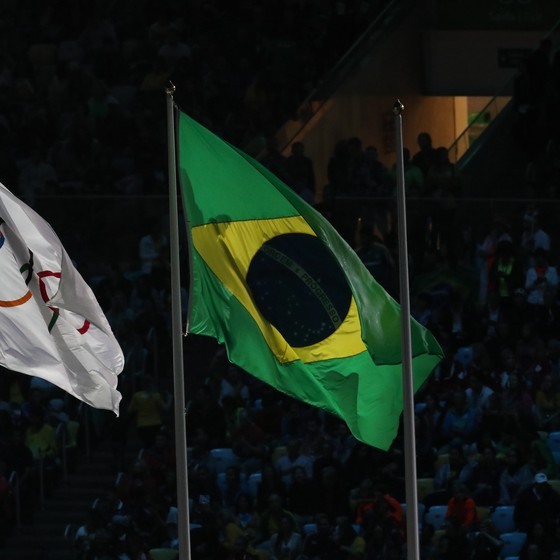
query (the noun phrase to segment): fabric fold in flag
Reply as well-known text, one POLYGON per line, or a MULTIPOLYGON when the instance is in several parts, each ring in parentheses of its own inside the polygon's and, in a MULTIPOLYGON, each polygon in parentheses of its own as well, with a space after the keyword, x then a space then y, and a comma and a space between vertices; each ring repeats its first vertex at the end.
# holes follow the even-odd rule
POLYGON ((124 367, 123 353, 93 292, 74 266, 56 233, 44 219, 0 184, 0 344, 0 365, 11 370, 45 379, 77 398, 96 408, 112 410, 118 415, 121 395, 117 389, 118 375, 124 367))
MULTIPOLYGON (((283 393, 334 414, 343 419, 357 440, 387 450, 396 436, 402 409, 401 318, 399 306, 374 279, 353 250, 322 215, 259 163, 218 137, 183 113, 179 112, 177 134, 179 176, 191 247, 191 288, 187 331, 213 337, 224 344, 230 361, 283 393)), ((442 357, 441 348, 430 332, 412 320, 412 347, 415 391, 419 388, 442 357)))

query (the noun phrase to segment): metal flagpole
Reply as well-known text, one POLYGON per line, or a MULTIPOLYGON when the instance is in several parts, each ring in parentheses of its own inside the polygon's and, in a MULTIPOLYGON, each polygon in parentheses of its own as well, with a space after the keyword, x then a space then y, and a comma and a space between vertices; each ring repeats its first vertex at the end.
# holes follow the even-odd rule
POLYGON ((174 105, 173 96, 176 87, 172 84, 166 89, 167 97, 168 160, 169 188, 170 237, 172 326, 174 389, 174 405, 177 491, 179 554, 179 560, 191 560, 189 532, 190 523, 189 518, 189 501, 187 471, 187 456, 185 392, 184 385, 180 278, 179 237, 177 191, 177 180, 174 105))
POLYGON ((406 217, 405 186, 403 153, 402 120, 403 104, 398 99, 393 106, 395 120, 396 140, 398 231, 401 322, 403 401, 403 414, 406 500, 407 556, 408 560, 419 560, 419 533, 416 470, 415 430, 414 419, 414 393, 412 377, 412 362, 408 268, 408 259, 406 217))

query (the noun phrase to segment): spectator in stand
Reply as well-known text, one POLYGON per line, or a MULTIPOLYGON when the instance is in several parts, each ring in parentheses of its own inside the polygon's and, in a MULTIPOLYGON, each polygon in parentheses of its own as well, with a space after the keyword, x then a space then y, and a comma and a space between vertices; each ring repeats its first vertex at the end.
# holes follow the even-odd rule
POLYGON ((432 235, 434 239, 439 241, 438 245, 446 248, 450 253, 454 255, 459 239, 456 226, 456 216, 459 200, 462 196, 464 191, 464 180, 456 165, 449 161, 447 148, 439 147, 436 151, 436 160, 429 169, 425 182, 425 191, 433 200, 432 211, 432 235))
POLYGON ((417 295, 413 304, 412 315, 419 323, 430 330, 431 330, 435 327, 432 300, 431 294, 427 292, 422 292, 417 295))
POLYGON ((76 553, 80 559, 84 559, 91 555, 91 552, 96 535, 102 528, 102 519, 100 514, 96 510, 91 510, 88 514, 84 523, 79 527, 74 536, 73 546, 76 553))
MULTIPOLYGON (((419 544, 419 552, 421 560, 431 560, 438 557, 438 543, 436 537, 436 531, 434 525, 429 523, 423 522, 420 529, 419 544)), ((379 542, 380 553, 375 554, 374 558, 383 558, 384 556, 385 535, 382 528, 376 528, 377 539, 374 535, 372 539, 367 539, 367 551, 373 548, 372 544, 375 548, 375 540, 379 542)), ((366 535, 367 533, 367 526, 366 528, 366 535)))
POLYGON ((328 197, 333 198, 340 196, 348 195, 351 189, 350 180, 350 156, 347 140, 340 140, 335 147, 332 155, 329 160, 327 169, 328 181, 327 191, 328 197))
POLYGON ((316 516, 317 531, 309 534, 305 537, 303 547, 303 555, 310 560, 336 560, 338 552, 335 545, 335 536, 333 532, 333 528, 327 516, 321 513, 316 516))
POLYGON ((479 332, 484 332, 484 342, 493 342, 499 335, 499 328, 503 323, 507 321, 507 313, 500 304, 500 297, 496 291, 490 290, 487 295, 485 303, 481 303, 475 314, 475 326, 481 330, 479 332))
POLYGON ((191 547, 194 557, 199 558, 211 559, 219 557, 220 548, 220 534, 222 521, 221 506, 219 501, 213 501, 210 495, 206 494, 201 494, 194 499, 190 518, 194 524, 199 526, 190 530, 191 547))
MULTIPOLYGON (((48 154, 48 160, 56 172, 58 184, 67 191, 77 193, 85 192, 88 187, 91 191, 95 188, 99 189, 102 183, 109 182, 101 155, 101 140, 97 131, 91 132, 92 126, 89 122, 86 114, 79 113, 73 117, 71 121, 61 127, 58 140, 52 144, 48 154)), ((108 111, 117 104, 115 99, 105 99, 106 105, 98 99, 95 103, 92 97, 91 104, 91 110, 96 119, 95 124, 100 130, 109 117, 102 110, 108 111), (99 103, 104 109, 98 108, 99 103)))
POLYGON ((316 505, 318 498, 318 487, 316 481, 308 478, 304 468, 296 466, 292 472, 292 481, 288 490, 287 497, 287 505, 289 509, 296 517, 300 526, 313 521, 313 517, 316 512, 316 505))
POLYGON ((223 405, 223 399, 227 396, 232 398, 236 408, 241 407, 245 407, 249 404, 250 394, 249 388, 246 383, 242 373, 238 367, 232 364, 227 364, 226 368, 220 383, 218 404, 223 405))
POLYGON ((525 212, 523 216, 522 233, 520 243, 520 252, 523 260, 523 264, 526 269, 534 264, 534 254, 537 249, 543 249, 548 255, 551 250, 551 239, 549 234, 543 230, 540 222, 540 218, 537 209, 533 207, 529 207, 525 212))
POLYGON ((57 457, 58 445, 56 439, 55 429, 51 425, 47 423, 44 415, 38 411, 32 411, 29 417, 29 424, 25 433, 25 444, 31 451, 35 459, 42 459, 54 463, 57 457))
POLYGON ((167 69, 171 71, 176 70, 180 64, 190 63, 192 59, 192 52, 190 47, 185 43, 180 40, 180 35, 178 30, 173 24, 168 27, 165 41, 158 50, 158 56, 165 62, 167 69))
POLYGON ((350 481, 360 481, 371 476, 371 466, 377 464, 378 456, 375 449, 363 443, 358 441, 352 450, 344 467, 345 478, 350 481))
POLYGON ((319 496, 317 503, 317 510, 326 513, 333 522, 339 515, 348 515, 349 511, 348 496, 348 482, 340 479, 337 475, 336 469, 332 466, 324 467, 321 473, 318 492, 319 496))
POLYGON ((372 146, 367 146, 364 152, 364 156, 369 170, 369 175, 372 182, 370 189, 370 194, 374 196, 387 196, 390 192, 390 181, 389 172, 385 165, 378 159, 378 151, 376 147, 372 146))
POLYGON ((527 302, 529 305, 529 309, 534 317, 538 317, 541 313, 547 299, 551 297, 555 299, 557 292, 559 279, 556 267, 550 264, 547 253, 541 249, 537 249, 534 253, 535 260, 534 265, 529 267, 526 273, 524 289, 527 291, 527 302))
POLYGON ((211 447, 209 441, 209 437, 206 431, 202 427, 198 427, 189 440, 189 453, 187 458, 188 462, 188 471, 194 471, 201 465, 210 468, 213 466, 212 459, 210 455, 211 447))
POLYGON ((544 304, 539 310, 536 320, 537 333, 544 342, 552 338, 558 338, 560 334, 560 302, 557 296, 557 290, 547 289, 544 293, 544 304))
POLYGON ((421 412, 415 414, 415 427, 416 441, 417 463, 417 476, 420 478, 429 478, 434 476, 434 465, 437 455, 436 451, 437 447, 434 441, 432 432, 427 422, 427 417, 423 417, 421 412))
POLYGON ((455 483, 453 487, 453 493, 447 505, 447 509, 445 515, 446 520, 459 526, 466 532, 476 531, 478 528, 477 507, 475 501, 469 496, 467 487, 461 483, 455 483))
POLYGON ((274 534, 278 534, 281 530, 282 520, 286 518, 290 518, 292 522, 291 527, 298 532, 298 524, 296 519, 292 512, 284 508, 284 500, 277 494, 271 494, 268 498, 267 507, 261 514, 261 528, 260 533, 262 538, 269 543, 268 547, 270 546, 270 542, 274 534))
POLYGON ((334 456, 339 464, 346 465, 347 462, 357 442, 356 438, 351 433, 345 422, 335 417, 332 417, 334 427, 331 427, 330 434, 330 442, 333 447, 334 456))
POLYGON ((45 159, 40 150, 37 148, 31 151, 29 158, 25 160, 20 164, 19 169, 18 186, 23 200, 33 208, 36 203, 36 196, 48 194, 54 192, 58 185, 58 178, 55 170, 49 162, 45 159))
POLYGON ((489 433, 493 436, 499 432, 501 425, 507 421, 510 421, 513 426, 517 420, 515 416, 510 416, 508 411, 503 404, 502 393, 498 391, 495 391, 490 394, 484 407, 481 412, 477 429, 482 433, 489 433))
POLYGON ((161 56, 156 56, 151 60, 149 68, 143 77, 139 89, 139 93, 145 102, 149 102, 168 85, 171 73, 165 60, 161 56))
POLYGON ((281 477, 284 484, 287 488, 290 486, 291 482, 293 468, 300 465, 305 471, 308 479, 313 477, 313 457, 302 452, 301 445, 301 441, 297 440, 290 440, 287 445, 287 452, 285 455, 281 455, 276 462, 275 467, 278 473, 281 477))
POLYGON ((123 557, 127 557, 133 560, 151 560, 151 557, 149 553, 149 546, 146 540, 140 536, 130 532, 128 533, 124 532, 118 541, 117 550, 123 554, 123 557))
POLYGON ((495 560, 499 555, 500 549, 503 547, 504 543, 501 539, 497 530, 491 519, 488 518, 480 521, 480 531, 474 535, 474 542, 472 542, 471 548, 473 552, 473 558, 480 560, 495 560))
POLYGON ((519 553, 519 560, 537 560, 541 558, 546 559, 550 558, 550 556, 553 546, 551 534, 543 523, 539 521, 535 521, 531 526, 526 539, 519 553))
POLYGON ((46 495, 48 496, 52 493, 55 484, 60 474, 61 466, 59 455, 59 445, 57 439, 55 427, 48 423, 47 418, 42 412, 36 411, 32 411, 29 417, 29 423, 25 433, 25 444, 31 451, 36 462, 40 461, 39 465, 42 470, 45 490, 46 495))
MULTIPOLYGON (((410 158, 410 152, 407 148, 403 148, 403 157, 405 188, 407 196, 416 197, 425 195, 425 181, 421 169, 414 164, 413 163, 410 158)), ((396 186, 397 175, 396 177, 397 167, 395 163, 391 169, 389 175, 393 186, 396 186)))
POLYGON ((533 479, 533 475, 529 466, 523 458, 517 448, 513 446, 506 455, 506 463, 500 475, 500 480, 499 485, 500 491, 498 504, 503 505, 514 505, 520 494, 526 487, 530 485, 533 479))
POLYGON ((286 163, 287 169, 291 182, 289 186, 307 202, 313 206, 315 199, 315 176, 313 162, 309 157, 305 155, 305 147, 303 142, 297 141, 292 144, 291 149, 291 154, 287 159, 286 163))
POLYGON ((544 346, 543 340, 539 337, 534 318, 528 311, 523 322, 521 322, 520 328, 517 333, 515 348, 516 357, 523 371, 526 372, 526 380, 529 388, 534 391, 535 389, 535 379, 532 374, 537 374, 537 379, 542 370, 538 365, 536 361, 538 350, 544 346))
POLYGON ((253 420, 263 431, 267 440, 267 444, 272 445, 280 439, 281 427, 281 407, 274 389, 267 386, 264 390, 260 398, 259 405, 253 413, 253 420))
POLYGON ((399 501, 395 497, 388 493, 383 491, 380 487, 375 488, 369 484, 372 482, 362 481, 360 488, 360 495, 365 497, 358 501, 356 508, 356 515, 354 523, 361 526, 365 523, 371 523, 382 526, 387 534, 392 535, 404 535, 404 514, 403 509, 399 501), (364 482, 366 482, 366 486, 364 489, 364 482))
POLYGON ((471 495, 477 505, 491 507, 497 503, 499 495, 499 481, 502 469, 501 463, 497 461, 495 447, 491 445, 486 445, 478 455, 478 458, 474 464, 468 486, 471 490, 471 495))
POLYGON ((99 131, 99 128, 103 126, 103 122, 110 117, 111 105, 118 105, 117 99, 110 93, 109 88, 103 80, 97 79, 92 83, 91 93, 87 101, 87 112, 88 118, 91 124, 91 128, 95 131, 99 131))
POLYGON ((348 166, 350 189, 351 194, 356 195, 370 195, 373 190, 374 182, 371 169, 366 158, 361 139, 357 137, 349 138, 347 143, 349 159, 348 160, 348 166))
POLYGON ((419 149, 414 155, 412 159, 412 163, 421 170, 422 173, 425 179, 430 168, 436 161, 437 157, 436 149, 432 145, 432 139, 429 133, 425 132, 420 132, 417 137, 417 142, 419 149))
POLYGON ((281 433, 282 439, 285 442, 303 437, 304 433, 303 429, 307 420, 308 410, 303 403, 292 398, 288 399, 284 399, 282 403, 281 433))
POLYGON ((349 500, 354 522, 359 523, 363 522, 364 513, 372 509, 375 501, 375 489, 372 478, 368 477, 361 480, 358 486, 349 490, 349 500))
MULTIPOLYGON (((134 316, 133 310, 129 307, 127 294, 124 289, 116 289, 110 295, 111 299, 110 306, 105 313, 108 320, 115 335, 120 341, 122 337, 129 335, 131 339, 134 338, 129 331, 137 332, 133 324, 134 316)), ((142 373, 142 368, 135 370, 127 365, 128 371, 142 373)), ((144 346, 142 341, 142 350, 145 351, 144 346)))
POLYGON ((532 430, 524 426, 523 430, 524 434, 524 441, 529 442, 529 463, 533 472, 541 472, 547 475, 548 479, 556 479, 560 478, 560 465, 558 465, 548 442, 548 432, 532 430))
POLYGON ((265 433, 262 430, 251 418, 249 410, 245 408, 238 408, 236 411, 236 420, 230 436, 231 447, 233 451, 241 461, 242 469, 247 473, 251 473, 261 469, 267 450, 265 433))
POLYGON ((228 509, 233 509, 238 500, 241 495, 248 495, 249 489, 245 474, 236 466, 230 466, 226 468, 224 481, 218 485, 221 491, 222 505, 228 509))
POLYGON ((221 493, 214 474, 212 470, 207 466, 203 465, 199 465, 196 471, 189 473, 190 477, 191 497, 193 500, 193 511, 198 511, 197 504, 211 503, 213 507, 217 508, 221 506, 221 493))
POLYGON ((11 503, 8 478, 9 477, 9 473, 6 462, 0 457, 0 546, 3 546, 9 531, 12 504, 11 503))
POLYGON ((560 495, 549 485, 547 475, 542 472, 538 472, 534 477, 533 483, 527 486, 519 493, 515 502, 514 518, 516 530, 528 533, 536 522, 543 523, 547 529, 551 529, 560 517, 560 495))
POLYGON ((555 431, 560 428, 560 392, 558 389, 557 382, 552 374, 545 374, 537 387, 535 393, 535 400, 533 409, 534 421, 537 429, 547 431, 555 431))
POLYGON ((224 511, 224 539, 222 545, 227 552, 231 554, 233 558, 243 557, 245 555, 249 558, 257 558, 260 560, 266 560, 269 555, 268 551, 256 548, 256 543, 261 541, 260 528, 260 516, 254 507, 251 498, 245 494, 240 494, 233 509, 224 511))
POLYGON ((312 457, 314 462, 316 457, 320 454, 323 444, 328 441, 327 435, 325 433, 318 414, 316 414, 314 410, 308 417, 305 424, 304 433, 303 437, 301 439, 301 455, 312 457))
POLYGON ((508 414, 515 416, 520 425, 533 425, 534 421, 533 412, 533 407, 534 403, 530 393, 527 388, 525 380, 518 370, 513 370, 509 375, 502 393, 502 398, 504 409, 508 411, 508 414))
POLYGON ((286 498, 287 494, 287 489, 278 473, 273 465, 268 464, 263 467, 261 480, 257 487, 257 510, 262 513, 266 509, 271 495, 278 495, 282 499, 286 498))
POLYGON ((502 216, 496 215, 493 219, 490 229, 484 237, 477 250, 477 259, 479 259, 480 276, 479 299, 479 303, 484 303, 487 297, 488 291, 489 273, 496 258, 496 253, 498 245, 504 241, 513 242, 508 230, 506 223, 502 216))
POLYGON ((150 274, 153 268, 162 266, 167 260, 168 243, 167 238, 163 233, 159 224, 155 220, 151 222, 149 232, 142 236, 139 242, 138 251, 141 272, 145 274, 150 274))
POLYGON ((444 533, 439 540, 440 556, 435 557, 450 560, 468 560, 470 554, 469 541, 469 536, 457 522, 455 519, 450 519, 445 526, 444 533))
POLYGON ((452 401, 444 417, 442 425, 442 433, 445 438, 453 444, 461 444, 470 443, 475 435, 476 425, 476 411, 468 405, 466 392, 462 389, 457 389, 452 396, 452 401))
POLYGON ((269 560, 296 560, 299 558, 303 548, 303 539, 301 535, 296 529, 296 525, 291 515, 281 515, 278 532, 272 535, 270 542, 271 555, 269 560))
POLYGON ((145 449, 143 455, 143 459, 152 477, 155 477, 162 482, 166 479, 167 473, 173 471, 176 465, 176 461, 174 445, 170 442, 168 434, 163 430, 159 430, 154 439, 153 445, 145 449))
POLYGON ((29 386, 30 389, 24 402, 20 404, 21 420, 26 423, 29 423, 30 417, 33 413, 42 414, 46 416, 47 410, 46 403, 49 397, 49 393, 53 388, 53 386, 49 384, 45 387, 37 387, 31 388, 31 383, 30 381, 29 386))
POLYGON ((5 460, 10 473, 17 472, 21 504, 21 512, 24 522, 31 519, 31 515, 37 506, 36 499, 39 481, 33 454, 30 448, 25 443, 25 432, 22 427, 14 426, 11 431, 11 439, 0 453, 0 460, 5 460))
POLYGON ((404 486, 405 480, 404 452, 402 439, 398 437, 392 444, 387 453, 378 454, 377 465, 377 473, 374 479, 377 485, 383 487, 386 493, 391 494, 401 503, 405 501, 404 486))
POLYGON ((260 162, 276 176, 287 185, 291 185, 291 177, 288 169, 287 158, 279 151, 278 140, 275 136, 269 136, 266 141, 266 149, 264 154, 260 160, 260 162))
POLYGON ((395 262, 388 248, 379 235, 375 234, 373 225, 361 225, 361 220, 359 220, 358 229, 356 237, 355 251, 377 282, 383 286, 383 288, 391 294, 396 295, 397 275, 395 262))
POLYGON ((466 459, 462 445, 456 444, 449 449, 448 462, 443 462, 434 475, 434 492, 425 497, 424 502, 427 507, 436 504, 443 505, 447 503, 452 495, 453 488, 455 483, 459 482, 466 485, 470 483, 473 471, 473 464, 466 459))
POLYGON ((163 426, 163 419, 164 413, 171 407, 171 395, 165 397, 157 390, 155 380, 149 376, 145 376, 139 379, 138 384, 139 388, 133 395, 128 408, 128 413, 134 420, 138 435, 145 449, 154 445, 156 436, 163 426))
POLYGON ((513 103, 515 118, 514 117, 513 130, 514 138, 532 160, 536 154, 540 139, 536 123, 538 119, 540 99, 533 82, 532 70, 530 62, 526 59, 521 62, 519 70, 514 79, 513 88, 513 103))
POLYGON ((337 525, 338 531, 335 533, 338 553, 341 560, 354 560, 364 558, 365 554, 366 544, 364 540, 356 531, 349 517, 345 516, 338 517, 337 525))
POLYGON ((468 385, 469 385, 465 391, 467 406, 471 409, 475 411, 477 425, 481 421, 483 412, 487 408, 487 404, 490 397, 494 392, 488 385, 486 385, 480 373, 476 370, 469 372, 468 379, 468 385))
POLYGON ((320 480, 320 474, 323 468, 330 466, 334 467, 339 475, 343 473, 343 465, 335 455, 335 449, 331 440, 326 440, 321 444, 321 449, 316 452, 313 465, 313 480, 317 482, 320 480))
POLYGON ((523 287, 524 282, 522 264, 515 255, 513 243, 507 239, 499 242, 496 248, 496 257, 490 266, 488 273, 488 292, 497 292, 499 304, 501 311, 506 312, 511 308, 512 304, 513 295, 516 289, 523 287))
POLYGON ((107 64, 110 58, 114 58, 117 52, 119 42, 116 30, 112 20, 107 17, 102 17, 95 13, 93 13, 88 16, 84 26, 78 37, 78 42, 84 53, 87 60, 95 64, 107 64))
POLYGON ((194 394, 194 398, 188 403, 187 410, 189 417, 189 421, 187 424, 187 437, 190 439, 200 427, 207 433, 209 439, 208 443, 211 448, 222 447, 225 443, 226 434, 225 431, 225 419, 223 410, 213 396, 209 388, 205 385, 200 385, 194 394))

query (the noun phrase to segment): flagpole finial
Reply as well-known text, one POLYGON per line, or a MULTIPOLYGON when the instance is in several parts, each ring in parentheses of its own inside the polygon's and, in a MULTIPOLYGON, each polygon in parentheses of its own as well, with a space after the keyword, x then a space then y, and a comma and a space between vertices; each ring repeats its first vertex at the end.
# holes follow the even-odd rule
POLYGON ((170 81, 169 80, 169 84, 166 89, 166 93, 169 95, 173 95, 174 94, 176 90, 176 86, 170 81))
POLYGON ((395 115, 397 115, 402 114, 404 110, 404 106, 400 100, 398 99, 397 99, 394 104, 393 107, 393 111, 395 115))

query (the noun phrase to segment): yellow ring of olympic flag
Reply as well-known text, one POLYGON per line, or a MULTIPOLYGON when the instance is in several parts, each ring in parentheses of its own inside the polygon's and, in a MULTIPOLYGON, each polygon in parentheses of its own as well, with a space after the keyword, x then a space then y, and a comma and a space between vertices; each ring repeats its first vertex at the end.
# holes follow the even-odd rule
POLYGON ((263 244, 277 236, 292 233, 306 234, 317 237, 315 233, 301 216, 263 220, 253 220, 213 223, 197 226, 192 229, 192 240, 194 246, 207 265, 223 284, 252 316, 271 350, 281 363, 288 363, 298 360, 309 363, 331 359, 349 357, 364 352, 366 348, 361 338, 361 327, 359 315, 355 301, 352 296, 348 313, 338 328, 331 334, 319 342, 306 347, 291 347, 279 331, 264 318, 253 301, 246 278, 252 260, 263 244))
POLYGON ((23 296, 17 299, 9 300, 0 300, 0 307, 15 307, 21 305, 22 305, 28 301, 32 297, 32 293, 30 291, 26 291, 28 292, 23 296))

